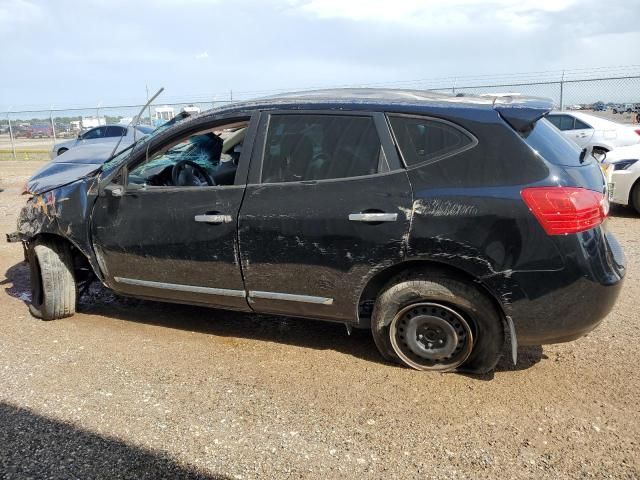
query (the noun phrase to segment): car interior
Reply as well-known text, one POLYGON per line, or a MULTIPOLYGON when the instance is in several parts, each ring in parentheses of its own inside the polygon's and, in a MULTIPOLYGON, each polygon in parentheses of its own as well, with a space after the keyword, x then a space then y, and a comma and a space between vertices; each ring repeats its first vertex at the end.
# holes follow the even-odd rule
POLYGON ((128 175, 128 185, 133 186, 164 187, 189 187, 233 185, 235 181, 235 176, 242 149, 242 145, 248 125, 248 121, 242 121, 198 132, 187 137, 162 147, 154 153, 150 154, 146 160, 131 170, 128 175))

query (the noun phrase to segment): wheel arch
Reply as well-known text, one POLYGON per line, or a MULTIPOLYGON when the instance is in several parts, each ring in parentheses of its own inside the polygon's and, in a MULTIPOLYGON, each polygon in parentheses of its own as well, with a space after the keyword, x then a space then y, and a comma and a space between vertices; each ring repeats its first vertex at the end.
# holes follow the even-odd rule
POLYGON ((592 151, 595 149, 603 150, 603 151, 607 152, 611 151, 614 147, 610 145, 607 145, 603 143, 593 143, 595 144, 591 144, 592 151))
POLYGON ((28 243, 31 244, 39 240, 54 240, 63 242, 69 245, 72 256, 74 260, 74 267, 89 267, 93 273, 98 278, 102 278, 99 270, 97 271, 93 261, 75 242, 66 236, 51 232, 40 232, 29 239, 28 243))
POLYGON ((499 314, 503 323, 506 321, 507 314, 504 307, 496 293, 480 279, 463 269, 445 262, 429 259, 413 259, 397 263, 378 272, 371 278, 370 278, 361 292, 358 303, 358 324, 366 325, 369 320, 367 313, 371 314, 367 305, 372 305, 384 287, 395 277, 404 273, 410 276, 412 272, 417 272, 434 271, 446 273, 452 277, 477 286, 480 291, 491 301, 494 307, 499 314))
POLYGON ((627 205, 628 205, 635 208, 634 201, 634 193, 636 189, 640 189, 640 175, 639 175, 631 186, 629 190, 628 197, 628 201, 627 205))

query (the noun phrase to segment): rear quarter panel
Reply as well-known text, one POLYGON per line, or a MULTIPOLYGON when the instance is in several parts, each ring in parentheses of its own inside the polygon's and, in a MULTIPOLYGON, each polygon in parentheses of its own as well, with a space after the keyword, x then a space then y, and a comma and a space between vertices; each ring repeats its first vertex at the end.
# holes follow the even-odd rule
POLYGON ((554 242, 547 236, 521 199, 520 193, 524 186, 543 182, 550 177, 550 169, 494 111, 474 112, 446 118, 472 133, 478 140, 478 144, 471 149, 435 162, 407 169, 414 192, 412 219, 407 255, 408 259, 428 259, 445 263, 467 272, 484 284, 509 315, 512 303, 523 296, 513 278, 514 271, 559 270, 563 269, 563 260, 554 242))

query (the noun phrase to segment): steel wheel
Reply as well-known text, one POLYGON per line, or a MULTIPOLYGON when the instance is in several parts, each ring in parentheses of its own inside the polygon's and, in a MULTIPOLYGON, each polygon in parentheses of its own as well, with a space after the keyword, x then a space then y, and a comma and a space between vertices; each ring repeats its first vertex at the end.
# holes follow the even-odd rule
POLYGON ((389 331, 392 348, 401 360, 407 365, 418 370, 426 370, 447 371, 457 369, 469 356, 473 348, 473 336, 471 328, 463 316, 449 307, 435 303, 422 302, 410 305, 400 310, 392 321, 389 331))

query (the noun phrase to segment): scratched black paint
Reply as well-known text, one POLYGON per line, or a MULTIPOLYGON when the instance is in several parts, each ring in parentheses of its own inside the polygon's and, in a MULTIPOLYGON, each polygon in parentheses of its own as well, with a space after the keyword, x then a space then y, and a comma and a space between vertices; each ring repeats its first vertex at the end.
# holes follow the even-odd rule
MULTIPOLYGON (((515 99, 455 98, 408 91, 345 90, 295 94, 212 110, 166 130, 146 146, 150 151, 227 118, 252 117, 234 186, 131 192, 117 199, 105 192, 105 187, 126 178, 127 161, 122 171, 84 172, 85 177, 64 179, 58 167, 48 190, 46 177, 39 176, 36 194, 21 213, 18 236, 27 243, 43 232, 68 238, 88 259, 98 277, 108 286, 124 294, 155 299, 318 318, 355 324, 366 323, 357 310, 369 285, 378 285, 388 271, 400 272, 404 266, 443 264, 466 274, 492 295, 504 313, 513 319, 520 344, 536 344, 570 340, 591 330, 610 310, 621 288, 625 259, 619 246, 604 224, 581 234, 549 238, 519 197, 523 187, 535 185, 579 186, 602 191, 604 182, 596 164, 587 162, 579 167, 562 167, 548 163, 522 141, 521 134, 552 106, 543 100, 515 99), (333 181, 260 185, 261 147, 270 112, 302 111, 374 114, 391 172, 371 176, 333 181), (470 132, 479 141, 473 148, 436 162, 405 169, 383 117, 385 113, 423 115, 450 121, 470 132), (222 297, 117 284, 115 277, 245 291, 245 297, 222 297), (333 298, 329 305, 249 297, 250 290, 333 298), (349 222, 348 214, 366 211, 398 213, 398 222, 375 224, 349 222), (215 211, 233 216, 234 222, 215 226, 193 222, 194 215, 215 211)), ((147 152, 135 146, 128 163, 134 166, 147 152)))

